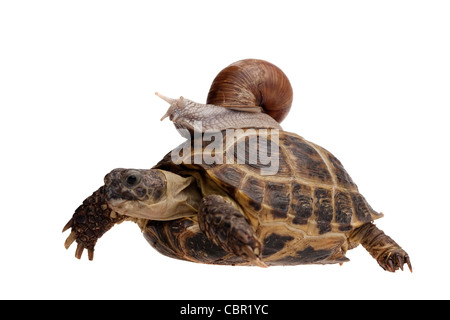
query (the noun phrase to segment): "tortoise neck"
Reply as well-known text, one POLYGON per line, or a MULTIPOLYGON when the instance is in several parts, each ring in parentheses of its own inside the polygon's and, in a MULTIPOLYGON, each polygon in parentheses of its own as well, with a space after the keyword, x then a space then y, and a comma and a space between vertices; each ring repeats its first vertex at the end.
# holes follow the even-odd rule
POLYGON ((201 192, 196 183, 195 178, 191 177, 183 177, 168 171, 159 170, 165 175, 167 183, 167 193, 165 207, 165 211, 162 215, 161 219, 157 220, 171 220, 183 217, 192 216, 196 215, 200 201, 202 197, 201 192))

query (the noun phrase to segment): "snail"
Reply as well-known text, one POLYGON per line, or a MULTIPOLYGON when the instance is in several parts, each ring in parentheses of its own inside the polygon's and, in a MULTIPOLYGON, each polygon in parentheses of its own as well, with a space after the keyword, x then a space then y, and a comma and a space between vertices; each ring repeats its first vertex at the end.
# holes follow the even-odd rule
POLYGON ((235 129, 248 128, 282 129, 280 124, 287 115, 292 104, 293 94, 291 85, 287 77, 282 70, 267 61, 255 59, 246 59, 235 62, 224 69, 214 78, 209 91, 206 104, 197 103, 182 97, 175 99, 169 98, 157 92, 156 95, 170 104, 169 109, 160 120, 164 120, 168 116, 178 129, 186 129, 191 132, 195 130, 206 131, 219 131, 231 128, 235 129))

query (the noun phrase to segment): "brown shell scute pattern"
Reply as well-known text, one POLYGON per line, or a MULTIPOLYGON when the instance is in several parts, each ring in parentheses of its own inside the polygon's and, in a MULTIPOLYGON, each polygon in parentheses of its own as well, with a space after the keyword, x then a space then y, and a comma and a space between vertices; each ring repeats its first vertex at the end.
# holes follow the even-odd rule
POLYGON ((319 182, 324 184, 331 185, 333 182, 331 175, 327 167, 319 153, 310 145, 294 136, 284 135, 280 137, 281 143, 285 148, 284 149, 294 166, 295 176, 306 180, 311 180, 314 182, 319 182))
POLYGON ((339 160, 326 150, 292 133, 280 132, 279 137, 279 171, 276 175, 266 176, 260 175, 258 165, 248 163, 247 151, 246 149, 245 164, 224 164, 203 166, 210 178, 237 200, 244 210, 265 224, 272 222, 282 222, 299 229, 310 235, 319 235, 331 232, 345 232, 382 216, 383 215, 373 210, 364 198, 358 191, 357 187, 343 167, 339 160))
POLYGON ((312 193, 312 188, 306 185, 301 184, 294 182, 292 186, 292 195, 293 195, 291 203, 291 211, 294 215, 292 222, 295 224, 306 225, 313 212, 313 201, 314 199, 312 193))
MULTIPOLYGON (((352 180, 338 159, 326 150, 312 143, 293 133, 279 131, 278 147, 279 169, 276 175, 260 175, 260 169, 265 167, 259 163, 250 163, 250 154, 248 144, 243 143, 249 139, 249 134, 237 138, 234 144, 224 140, 223 149, 223 164, 194 164, 194 158, 198 155, 192 146, 192 153, 182 156, 188 161, 187 170, 200 170, 233 198, 249 216, 265 225, 273 223, 283 223, 308 235, 320 235, 332 232, 347 232, 368 222, 379 218, 383 215, 372 209, 363 196, 359 193, 356 185, 352 180), (232 152, 235 160, 234 164, 227 164, 225 156, 232 152), (238 147, 245 151, 244 155, 237 153, 238 147)), ((172 163, 168 154, 156 167, 176 172, 187 169, 184 165, 179 166, 172 163)), ((272 141, 270 133, 267 137, 267 143, 258 144, 258 148, 264 147, 269 149, 276 140, 272 141)), ((258 139, 266 140, 266 136, 259 135, 258 139)), ((203 143, 203 148, 208 146, 203 143)))

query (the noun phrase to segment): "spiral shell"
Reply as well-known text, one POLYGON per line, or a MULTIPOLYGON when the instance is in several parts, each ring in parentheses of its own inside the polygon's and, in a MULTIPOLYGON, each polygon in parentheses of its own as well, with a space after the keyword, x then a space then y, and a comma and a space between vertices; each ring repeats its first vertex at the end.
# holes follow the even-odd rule
POLYGON ((265 112, 278 122, 281 123, 288 113, 292 104, 293 96, 293 91, 289 80, 282 70, 267 61, 255 59, 246 59, 235 62, 224 69, 215 77, 208 94, 207 103, 235 109, 242 108, 248 109, 254 107, 262 107, 265 112))

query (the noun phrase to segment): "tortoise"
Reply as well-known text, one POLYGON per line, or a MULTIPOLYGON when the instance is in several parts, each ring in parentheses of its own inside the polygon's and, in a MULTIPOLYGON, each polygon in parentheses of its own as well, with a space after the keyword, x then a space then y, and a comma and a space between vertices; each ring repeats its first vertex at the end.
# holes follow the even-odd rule
POLYGON ((397 243, 375 226, 373 221, 384 216, 369 205, 339 160, 325 149, 293 133, 283 131, 279 123, 286 115, 292 102, 292 91, 285 94, 279 92, 292 90, 286 76, 279 68, 263 60, 247 59, 235 63, 224 69, 214 80, 206 105, 193 102, 187 99, 170 99, 159 95, 171 104, 165 116, 170 118, 182 135, 190 139, 169 153, 152 169, 115 169, 105 176, 104 185, 84 201, 64 228, 73 229, 65 243, 67 249, 75 240, 78 244, 75 254, 78 259, 86 247, 91 261, 97 240, 115 224, 127 220, 137 222, 145 238, 157 251, 169 257, 200 263, 224 265, 253 265, 263 267, 280 265, 321 264, 343 263, 349 260, 345 255, 347 251, 361 244, 376 260, 383 269, 392 272, 402 269, 405 263, 412 272, 410 257, 397 243), (282 99, 271 102, 269 108, 265 105, 271 94, 282 99), (233 80, 223 80, 223 76, 231 72, 233 80), (242 98, 250 90, 253 98, 242 98), (278 106, 274 112, 270 111, 274 104, 278 106), (273 78, 282 78, 274 85, 273 78), (258 83, 251 87, 247 82, 258 83))

